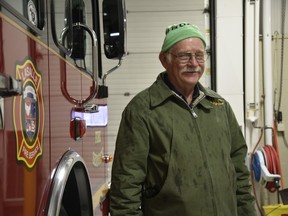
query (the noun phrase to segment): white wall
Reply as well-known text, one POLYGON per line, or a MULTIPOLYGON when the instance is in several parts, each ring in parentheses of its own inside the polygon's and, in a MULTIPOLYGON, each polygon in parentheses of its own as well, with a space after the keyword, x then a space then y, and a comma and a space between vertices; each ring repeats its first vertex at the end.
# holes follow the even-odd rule
POLYGON ((216 4, 216 26, 217 30, 216 35, 217 50, 216 54, 217 60, 217 92, 229 101, 234 111, 238 121, 240 125, 244 126, 243 101, 243 92, 244 94, 243 85, 243 12, 242 1, 236 0, 218 0, 216 4))

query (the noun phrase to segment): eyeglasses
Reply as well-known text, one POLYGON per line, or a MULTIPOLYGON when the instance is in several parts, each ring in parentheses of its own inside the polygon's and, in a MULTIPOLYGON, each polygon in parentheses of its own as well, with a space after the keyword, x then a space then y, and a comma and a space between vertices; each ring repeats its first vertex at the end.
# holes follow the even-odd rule
POLYGON ((188 53, 182 53, 182 52, 175 54, 171 52, 167 52, 170 54, 174 56, 179 59, 180 62, 183 63, 187 63, 192 59, 193 55, 199 64, 204 63, 207 59, 208 58, 208 54, 205 52, 188 53))

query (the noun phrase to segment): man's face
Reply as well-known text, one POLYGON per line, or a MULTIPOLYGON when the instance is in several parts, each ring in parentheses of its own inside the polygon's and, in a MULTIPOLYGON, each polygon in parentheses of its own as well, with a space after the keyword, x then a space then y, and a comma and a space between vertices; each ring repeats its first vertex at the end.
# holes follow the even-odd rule
POLYGON ((166 52, 168 53, 160 53, 159 57, 161 62, 163 66, 166 70, 168 75, 169 81, 180 91, 184 90, 185 91, 189 90, 193 90, 196 84, 201 77, 204 71, 205 67, 205 61, 197 61, 197 59, 195 58, 201 59, 201 54, 205 53, 205 49, 203 43, 200 39, 196 38, 189 38, 181 41, 177 43, 166 52), (198 56, 196 58, 195 54, 198 56), (189 55, 191 56, 189 60, 189 55))

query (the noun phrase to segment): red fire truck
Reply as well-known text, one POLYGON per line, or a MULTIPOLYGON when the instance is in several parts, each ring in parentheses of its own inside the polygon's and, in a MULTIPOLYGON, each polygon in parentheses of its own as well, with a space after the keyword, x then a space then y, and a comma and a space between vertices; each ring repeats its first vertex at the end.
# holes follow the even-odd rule
POLYGON ((22 216, 45 215, 53 216, 64 215, 108 215, 106 193, 108 189, 106 175, 107 169, 105 164, 111 160, 111 156, 106 155, 107 133, 107 103, 108 91, 105 85, 105 75, 102 71, 102 56, 120 61, 125 52, 125 5, 123 0, 104 0, 103 3, 97 0, 0 0, 0 215, 7 216, 22 216))

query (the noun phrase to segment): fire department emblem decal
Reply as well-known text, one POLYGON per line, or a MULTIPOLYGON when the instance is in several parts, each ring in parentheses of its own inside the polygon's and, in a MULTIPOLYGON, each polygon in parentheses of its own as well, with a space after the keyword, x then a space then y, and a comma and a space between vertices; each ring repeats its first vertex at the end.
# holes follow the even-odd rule
POLYGON ((17 160, 23 162, 29 168, 33 168, 37 160, 42 154, 42 149, 44 121, 44 107, 42 93, 42 83, 41 74, 37 70, 31 60, 27 60, 22 64, 16 64, 16 78, 22 80, 22 88, 23 90, 22 95, 14 98, 13 108, 14 118, 14 124, 16 136, 17 152, 17 160))

